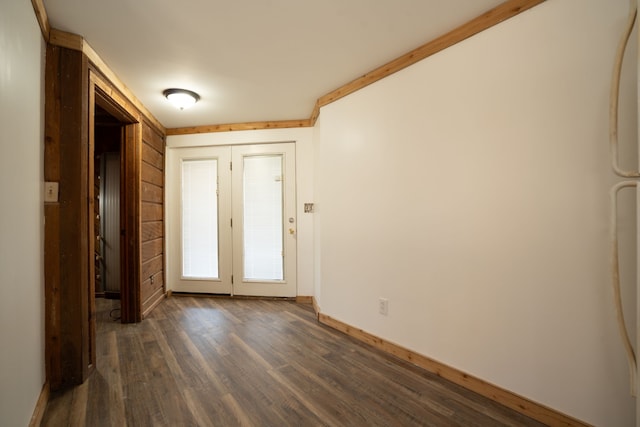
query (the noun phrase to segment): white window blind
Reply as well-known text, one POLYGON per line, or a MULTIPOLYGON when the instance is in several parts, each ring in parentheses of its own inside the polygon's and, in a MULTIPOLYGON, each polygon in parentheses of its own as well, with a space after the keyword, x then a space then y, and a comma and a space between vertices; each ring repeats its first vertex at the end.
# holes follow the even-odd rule
POLYGON ((218 238, 217 159, 207 159, 205 160, 183 160, 182 165, 182 274, 183 278, 206 279, 214 279, 219 277, 218 238))
POLYGON ((283 280, 283 176, 282 155, 267 155, 265 156, 250 156, 244 157, 243 166, 243 203, 244 239, 244 278, 250 280, 283 280))

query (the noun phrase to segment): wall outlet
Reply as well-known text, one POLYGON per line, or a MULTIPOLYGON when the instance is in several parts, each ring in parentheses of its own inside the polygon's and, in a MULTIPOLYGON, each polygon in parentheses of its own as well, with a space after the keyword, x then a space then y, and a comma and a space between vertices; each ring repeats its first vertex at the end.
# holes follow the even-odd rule
POLYGON ((379 313, 386 316, 388 313, 388 299, 384 298, 380 298, 379 301, 379 313))

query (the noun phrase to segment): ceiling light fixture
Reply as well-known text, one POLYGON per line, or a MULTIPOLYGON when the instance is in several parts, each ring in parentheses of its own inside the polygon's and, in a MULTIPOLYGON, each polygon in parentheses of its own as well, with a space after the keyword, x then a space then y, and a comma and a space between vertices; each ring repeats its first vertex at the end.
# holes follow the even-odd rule
POLYGON ((164 90, 163 94, 177 109, 183 110, 190 107, 196 103, 201 97, 195 92, 183 89, 172 88, 164 90))

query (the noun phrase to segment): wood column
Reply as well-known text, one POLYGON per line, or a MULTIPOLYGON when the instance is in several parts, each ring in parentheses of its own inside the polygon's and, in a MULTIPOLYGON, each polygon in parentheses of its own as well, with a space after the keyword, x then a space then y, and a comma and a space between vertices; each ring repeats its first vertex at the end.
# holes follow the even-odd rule
POLYGON ((88 303, 89 271, 89 208, 88 169, 89 165, 88 140, 88 64, 86 56, 81 52, 56 46, 48 45, 46 58, 45 143, 44 176, 46 181, 59 182, 59 201, 45 205, 45 260, 46 346, 47 375, 53 390, 69 385, 82 383, 90 371, 89 309, 88 303))

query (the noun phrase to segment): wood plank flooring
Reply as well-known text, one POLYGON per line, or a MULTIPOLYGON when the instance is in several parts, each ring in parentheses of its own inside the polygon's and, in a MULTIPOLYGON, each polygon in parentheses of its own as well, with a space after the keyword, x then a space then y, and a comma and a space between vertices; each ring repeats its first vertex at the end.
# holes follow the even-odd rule
POLYGON ((541 424, 409 364, 364 345, 317 322, 311 307, 288 301, 247 300, 215 298, 171 297, 163 302, 140 324, 122 325, 109 317, 120 301, 97 299, 97 367, 89 380, 80 386, 51 395, 42 426, 400 426, 537 426, 541 424))

